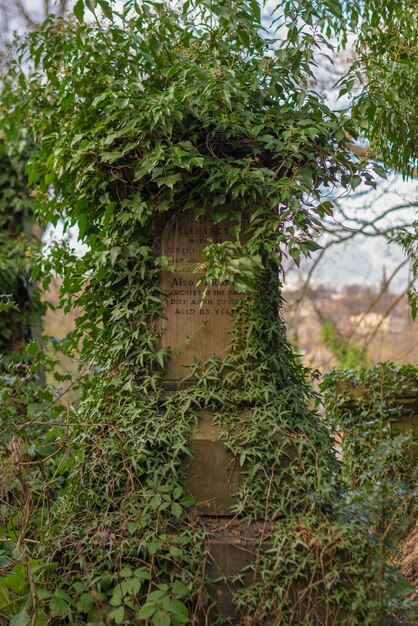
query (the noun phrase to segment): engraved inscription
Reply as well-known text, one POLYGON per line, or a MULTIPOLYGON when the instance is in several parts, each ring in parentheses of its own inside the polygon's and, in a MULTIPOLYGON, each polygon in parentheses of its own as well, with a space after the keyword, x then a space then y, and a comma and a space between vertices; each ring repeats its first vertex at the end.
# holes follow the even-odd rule
POLYGON ((197 286, 200 275, 195 266, 202 261, 201 250, 211 242, 221 242, 229 239, 229 222, 214 224, 209 213, 196 220, 194 211, 189 211, 183 214, 173 216, 166 226, 163 233, 161 251, 162 255, 171 257, 175 268, 173 272, 163 271, 161 285, 168 294, 165 302, 164 313, 167 319, 163 320, 163 346, 171 346, 173 351, 167 370, 167 380, 175 382, 184 378, 188 373, 187 365, 192 363, 196 359, 201 361, 211 354, 215 354, 221 357, 225 356, 232 324, 231 309, 236 301, 243 297, 227 284, 214 284, 207 290, 205 299, 202 301, 204 286, 197 286))

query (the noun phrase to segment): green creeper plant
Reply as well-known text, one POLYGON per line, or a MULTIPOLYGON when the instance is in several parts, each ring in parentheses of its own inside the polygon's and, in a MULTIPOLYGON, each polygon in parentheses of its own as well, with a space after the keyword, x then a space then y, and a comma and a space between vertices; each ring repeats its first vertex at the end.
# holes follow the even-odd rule
POLYGON ((416 366, 398 366, 391 363, 383 363, 371 369, 333 371, 324 378, 321 388, 324 394, 325 409, 328 417, 342 437, 343 477, 350 489, 353 507, 360 502, 371 526, 375 531, 375 539, 381 553, 393 564, 399 562, 400 542, 416 524, 418 512, 416 502, 418 481, 417 464, 417 439, 418 435, 416 410, 418 371, 416 366))
POLYGON ((315 240, 323 216, 333 211, 326 192, 339 184, 348 189, 373 181, 373 164, 354 159, 348 141, 358 130, 346 112, 335 112, 311 87, 315 49, 326 42, 301 3, 281 2, 284 24, 276 33, 263 25, 257 1, 186 2, 178 8, 166 3, 128 1, 118 12, 106 0, 76 3, 76 21, 50 18, 24 42, 4 88, 2 125, 8 141, 15 141, 19 127, 25 127, 35 148, 27 167, 39 220, 75 225, 89 250, 80 258, 67 246, 55 247, 43 266, 62 274, 61 305, 82 308, 72 340, 87 370, 82 400, 67 420, 65 434, 71 445, 71 460, 60 497, 52 500, 33 556, 47 565, 35 578, 30 618, 35 625, 45 614, 50 623, 96 624, 149 623, 160 626, 195 623, 211 610, 206 567, 212 530, 193 513, 193 498, 184 491, 185 458, 190 454, 190 440, 202 409, 210 409, 243 473, 235 514, 242 524, 262 526, 254 541, 258 553, 250 586, 235 596, 244 624, 328 624, 331 618, 346 626, 385 623, 412 615, 407 605, 392 607, 396 594, 386 593, 388 580, 395 580, 378 551, 370 548, 370 532, 358 511, 348 510, 327 425, 310 407, 313 397, 307 373, 290 349, 281 317, 280 275, 283 254, 297 261, 319 248, 315 240), (164 295, 160 286, 161 267, 170 268, 170 258, 159 257, 154 243, 163 223, 173 214, 193 209, 197 217, 211 208, 214 221, 230 220, 230 242, 208 245, 203 252, 201 283, 226 279, 247 297, 236 309, 227 358, 213 357, 189 367, 190 386, 169 395, 163 382, 170 349, 160 347, 164 295), (84 8, 91 10, 94 21, 83 22, 84 8))
POLYGON ((32 213, 32 200, 26 187, 24 144, 8 144, 3 139, 0 144, 0 292, 3 302, 10 304, 0 312, 0 362, 9 360, 13 352, 18 353, 25 345, 35 328, 39 327, 43 309, 38 293, 34 287, 31 276, 31 268, 38 245, 31 234, 33 218, 32 213))

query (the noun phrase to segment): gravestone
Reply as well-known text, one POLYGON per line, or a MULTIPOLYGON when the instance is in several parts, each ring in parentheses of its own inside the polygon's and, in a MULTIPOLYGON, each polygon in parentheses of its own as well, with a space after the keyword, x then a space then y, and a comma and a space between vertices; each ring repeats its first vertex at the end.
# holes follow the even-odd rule
MULTIPOLYGON (((202 249, 209 244, 231 240, 230 231, 231 222, 225 220, 215 225, 212 210, 197 218, 193 210, 171 216, 164 228, 161 241, 161 255, 172 259, 171 265, 172 271, 162 270, 161 287, 167 293, 164 310, 162 347, 171 347, 172 351, 166 372, 165 384, 168 390, 174 390, 192 381, 183 381, 190 375, 188 366, 196 360, 201 363, 212 354, 224 359, 227 353, 230 333, 233 323, 232 309, 243 298, 228 283, 211 285, 203 299, 204 285, 197 285, 203 273, 202 260, 202 249)), ((212 422, 212 412, 202 409, 198 427, 191 441, 192 458, 186 461, 185 488, 195 497, 197 513, 206 516, 229 516, 236 501, 234 495, 239 487, 241 476, 239 466, 232 455, 225 447, 221 435, 221 428, 212 422)))
MULTIPOLYGON (((234 507, 237 503, 237 493, 245 478, 245 469, 226 447, 220 426, 213 423, 213 412, 205 407, 200 412, 199 423, 191 438, 192 457, 184 459, 185 478, 184 487, 195 498, 195 511, 201 518, 200 523, 208 530, 207 545, 209 560, 205 566, 207 607, 197 610, 197 623, 203 626, 224 618, 235 624, 242 623, 244 616, 234 605, 234 593, 259 580, 258 565, 264 552, 273 549, 269 526, 264 520, 260 527, 257 523, 246 524, 234 516, 234 507)), ((204 273, 202 251, 209 244, 232 240, 229 221, 225 221, 215 224, 212 210, 199 217, 191 210, 176 214, 169 218, 163 229, 157 252, 162 256, 171 258, 171 269, 161 271, 161 288, 165 292, 164 315, 162 322, 162 347, 171 347, 171 355, 166 369, 165 382, 168 394, 192 383, 189 366, 196 361, 203 365, 206 358, 214 354, 223 359, 227 355, 230 335, 233 325, 233 309, 245 297, 235 292, 229 284, 212 284, 203 298, 205 284, 197 285, 204 273)), ((250 417, 249 410, 243 410, 241 416, 241 429, 250 417)), ((287 455, 290 459, 299 453, 290 444, 287 455)), ((321 623, 332 626, 336 623, 333 619, 321 623)))
POLYGON ((225 220, 215 225, 212 216, 214 212, 208 212, 196 219, 194 209, 171 217, 164 229, 161 242, 161 255, 172 259, 173 271, 162 271, 161 288, 168 293, 165 303, 163 325, 164 333, 162 341, 163 347, 171 347, 173 351, 169 361, 166 376, 167 387, 177 388, 179 384, 189 373, 187 366, 196 360, 203 362, 209 355, 214 354, 222 358, 226 354, 232 322, 231 309, 241 297, 229 284, 214 284, 208 289, 204 299, 202 297, 205 287, 197 284, 202 275, 202 249, 209 244, 222 242, 231 239, 229 234, 230 222, 225 220))
MULTIPOLYGON (((227 354, 230 334, 233 324, 232 309, 243 297, 228 284, 211 284, 203 299, 205 284, 197 285, 204 271, 202 251, 207 245, 231 240, 230 229, 231 223, 225 220, 215 224, 212 210, 197 218, 193 209, 172 216, 165 225, 161 238, 160 251, 162 256, 171 258, 171 271, 163 270, 161 274, 161 286, 165 293, 162 346, 171 348, 171 354, 166 371, 165 382, 168 393, 193 382, 190 377, 189 365, 196 361, 202 364, 212 354, 224 359, 227 354)), ((255 560, 257 551, 244 549, 237 537, 224 532, 222 518, 229 524, 239 487, 243 477, 242 470, 236 459, 225 447, 220 427, 213 423, 213 416, 210 410, 202 408, 198 426, 192 436, 190 447, 193 457, 185 459, 185 491, 193 495, 195 502, 195 511, 211 525, 215 519, 218 525, 209 542, 210 557, 207 574, 210 579, 225 577, 222 582, 210 583, 207 589, 208 596, 212 598, 210 619, 220 616, 235 618, 232 581, 241 569, 255 560)), ((208 617, 202 613, 199 617, 199 624, 206 624, 208 617)))

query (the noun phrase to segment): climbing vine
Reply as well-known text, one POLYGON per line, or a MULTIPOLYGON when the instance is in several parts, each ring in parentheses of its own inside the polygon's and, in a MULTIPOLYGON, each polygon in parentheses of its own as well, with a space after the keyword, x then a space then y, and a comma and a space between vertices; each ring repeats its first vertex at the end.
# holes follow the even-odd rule
MULTIPOLYGON (((83 23, 84 2, 76 3, 76 21, 51 17, 24 42, 3 93, 3 129, 12 141, 18 126, 26 127, 35 148, 27 167, 38 219, 77 227, 89 251, 79 257, 67 246, 54 246, 48 259, 40 259, 35 275, 47 285, 52 270, 62 275, 61 305, 83 309, 71 339, 86 371, 81 405, 57 412, 59 454, 65 454, 44 484, 55 485, 59 474, 63 489, 51 502, 27 559, 43 564, 31 577, 22 617, 24 623, 123 624, 151 623, 156 626, 223 621, 214 615, 206 567, 215 530, 194 512, 194 501, 184 488, 185 460, 202 409, 209 409, 224 433, 225 444, 243 470, 234 518, 252 532, 257 555, 249 586, 235 593, 242 623, 367 625, 413 614, 388 588, 399 576, 387 569, 380 553, 370 548, 370 529, 348 504, 327 425, 311 408, 314 397, 307 374, 290 349, 281 317, 280 276, 284 254, 298 261, 317 249, 322 216, 333 212, 326 188, 355 188, 362 180, 373 185, 373 164, 354 159, 347 138, 356 136, 356 128, 345 112, 335 112, 311 89, 313 50, 323 39, 308 22, 300 29, 284 2, 285 36, 264 29, 258 2, 185 2, 179 9, 163 3, 129 2, 118 13, 102 0, 103 18, 93 10, 94 22, 83 23), (171 349, 161 347, 164 294, 160 282, 161 268, 170 268, 170 259, 159 256, 154 244, 163 223, 174 214, 193 210, 197 218, 211 209, 214 223, 227 219, 231 223, 229 244, 209 244, 202 254, 202 283, 227 279, 246 299, 236 307, 228 354, 223 360, 213 356, 188 368, 189 386, 169 394, 163 381, 171 349)), ((8 534, 20 532, 15 521, 8 534)))
POLYGON ((399 564, 401 539, 408 535, 415 526, 418 512, 416 504, 418 478, 417 471, 417 443, 418 427, 416 414, 418 371, 416 366, 397 366, 391 363, 384 363, 370 369, 334 371, 327 375, 321 385, 328 417, 342 437, 343 477, 352 492, 353 501, 361 502, 370 525, 375 531, 375 540, 388 562, 399 564))
POLYGON ((334 371, 325 376, 322 386, 328 416, 343 433, 344 475, 351 487, 365 483, 368 488, 373 483, 392 482, 407 486, 412 490, 416 487, 416 426, 417 370, 416 366, 399 366, 389 363, 384 363, 370 369, 334 371))
POLYGON ((24 145, 8 144, 4 140, 0 144, 0 266, 0 292, 3 304, 10 303, 6 310, 0 311, 0 346, 1 360, 9 360, 11 353, 19 353, 30 338, 33 331, 39 324, 43 309, 37 292, 32 283, 31 270, 33 253, 37 250, 37 243, 32 234, 33 221, 32 210, 32 201, 26 186, 24 145))

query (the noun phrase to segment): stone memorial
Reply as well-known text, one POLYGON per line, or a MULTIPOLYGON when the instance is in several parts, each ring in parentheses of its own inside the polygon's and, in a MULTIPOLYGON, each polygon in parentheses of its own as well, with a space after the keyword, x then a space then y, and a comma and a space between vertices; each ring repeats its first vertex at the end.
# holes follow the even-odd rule
MULTIPOLYGON (((203 273, 202 249, 209 244, 231 240, 230 229, 231 223, 225 220, 215 225, 212 210, 197 218, 193 210, 171 216, 163 229, 160 247, 161 255, 171 259, 171 270, 163 270, 161 274, 161 286, 166 294, 164 310, 162 346, 172 348, 166 374, 165 384, 169 393, 192 382, 189 367, 195 360, 201 364, 212 354, 224 359, 227 353, 230 333, 233 324, 232 309, 244 296, 237 293, 228 283, 211 285, 203 298, 204 284, 197 285, 203 273)), ((209 542, 210 559, 207 576, 217 582, 210 583, 207 592, 212 599, 209 620, 221 615, 230 619, 236 617, 232 599, 234 590, 249 582, 237 584, 235 579, 242 569, 256 561, 259 548, 254 548, 254 530, 238 529, 241 524, 234 522, 235 528, 231 533, 229 526, 232 520, 236 494, 243 478, 242 469, 237 461, 224 445, 221 427, 213 423, 212 412, 202 408, 198 426, 192 437, 191 446, 192 457, 185 459, 185 490, 195 498, 195 510, 212 530, 212 536, 209 542)), ((198 623, 205 624, 209 616, 201 614, 198 623)))
POLYGON ((189 373, 188 366, 195 360, 202 361, 211 354, 224 358, 227 348, 229 335, 232 325, 231 309, 240 297, 229 284, 217 284, 210 287, 202 300, 205 285, 197 285, 201 277, 202 249, 210 243, 218 243, 230 239, 229 230, 231 222, 225 221, 215 224, 212 218, 212 213, 208 212, 196 219, 194 209, 183 213, 173 215, 164 228, 161 243, 161 255, 172 259, 173 271, 162 271, 161 288, 168 293, 165 303, 163 326, 164 332, 162 342, 163 347, 171 346, 172 352, 166 374, 166 384, 176 389, 179 384, 189 373))
MULTIPOLYGON (((235 292, 228 283, 211 285, 203 299, 204 285, 197 285, 202 275, 202 250, 206 245, 230 240, 230 222, 225 220, 215 225, 211 210, 197 218, 193 209, 172 216, 165 225, 161 240, 161 255, 171 259, 171 270, 162 270, 161 287, 167 293, 164 310, 162 346, 172 350, 166 373, 166 388, 173 391, 190 382, 189 367, 196 360, 202 363, 210 354, 224 358, 228 350, 229 335, 233 321, 231 313, 234 306, 243 296, 235 292)), ((235 501, 234 495, 240 484, 239 467, 231 453, 227 451, 222 440, 220 427, 212 423, 212 413, 203 409, 200 414, 200 421, 191 443, 192 458, 187 461, 185 488, 195 497, 197 513, 207 516, 229 516, 235 501)))

